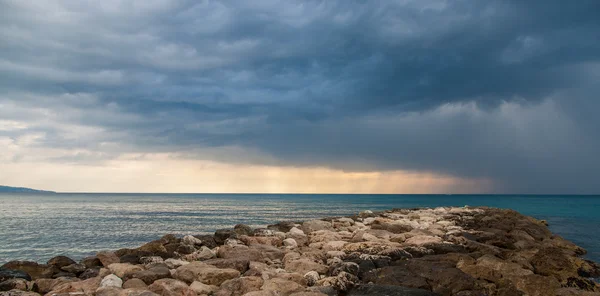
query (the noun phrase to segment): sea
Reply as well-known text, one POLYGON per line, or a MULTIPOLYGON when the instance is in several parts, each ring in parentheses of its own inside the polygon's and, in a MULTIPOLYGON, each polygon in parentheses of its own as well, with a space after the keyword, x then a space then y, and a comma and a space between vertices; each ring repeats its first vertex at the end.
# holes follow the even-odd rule
POLYGON ((135 247, 168 234, 187 235, 212 233, 217 229, 232 227, 236 224, 242 223, 258 227, 286 220, 299 221, 315 218, 355 214, 364 210, 382 210, 396 208, 436 207, 445 206, 485 206, 514 209, 524 214, 548 221, 550 230, 588 250, 586 258, 600 263, 600 196, 546 195, 399 195, 301 194, 33 194, 0 194, 0 264, 13 260, 29 260, 43 262, 57 255, 65 255, 77 260, 101 250, 112 250, 135 247))

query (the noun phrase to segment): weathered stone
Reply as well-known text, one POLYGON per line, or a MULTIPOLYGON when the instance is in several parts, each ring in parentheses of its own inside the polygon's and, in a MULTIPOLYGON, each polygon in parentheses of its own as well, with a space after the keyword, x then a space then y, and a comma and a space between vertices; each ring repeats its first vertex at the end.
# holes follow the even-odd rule
POLYGON ((95 296, 119 296, 123 289, 122 288, 112 287, 101 287, 97 289, 95 293, 95 296))
POLYGON ((55 266, 60 269, 63 267, 76 263, 75 261, 65 256, 56 256, 47 261, 47 265, 54 266, 55 266))
POLYGON ((66 282, 55 285, 52 289, 48 294, 52 295, 57 294, 78 293, 82 293, 85 295, 93 295, 100 285, 102 279, 99 277, 92 278, 80 281, 66 282))
POLYGON ((167 258, 164 262, 170 270, 171 269, 176 269, 181 266, 188 264, 189 264, 189 262, 181 260, 170 258, 168 260, 167 258))
POLYGON ((182 244, 191 246, 196 247, 200 247, 202 244, 202 240, 190 235, 187 235, 183 237, 181 242, 182 244))
POLYGON ((217 256, 216 252, 215 252, 209 248, 202 245, 201 249, 194 252, 188 255, 182 257, 186 260, 189 261, 194 261, 207 260, 212 259, 217 257, 217 256))
POLYGON ((217 245, 223 245, 227 239, 232 238, 237 238, 236 233, 231 229, 220 229, 215 232, 214 237, 214 241, 215 241, 217 245))
MULTIPOLYGON (((97 259, 101 262, 102 266, 107 267, 111 264, 117 263, 121 263, 119 258, 115 253, 108 251, 101 251, 96 254, 97 259)), ((91 267, 84 263, 83 264, 89 267, 91 267)))
MULTIPOLYGON (((86 268, 102 267, 103 266, 101 261, 100 261, 98 257, 94 256, 90 256, 92 257, 87 257, 83 259, 82 259, 80 263, 86 266, 86 268)), ((113 262, 111 263, 115 263, 117 262, 113 262)))
POLYGON ((157 294, 164 296, 197 296, 196 292, 190 288, 187 284, 181 281, 174 279, 162 279, 155 281, 152 285, 148 286, 149 290, 157 294))
POLYGON ((361 285, 349 291, 348 296, 368 296, 375 295, 398 296, 433 296, 440 295, 430 291, 419 289, 410 288, 397 286, 381 285, 361 285))
POLYGON ((243 295, 250 292, 260 290, 264 282, 262 278, 253 276, 251 277, 242 277, 229 280, 222 283, 219 290, 214 294, 217 296, 234 296, 243 295))
POLYGON ((303 223, 302 224, 301 229, 302 229, 304 233, 308 234, 315 231, 322 230, 333 230, 333 227, 331 222, 329 222, 321 220, 311 220, 303 223))
POLYGON ((122 279, 127 279, 131 277, 136 272, 144 270, 141 266, 137 265, 133 265, 129 263, 113 263, 108 266, 109 271, 122 279))
POLYGON ((214 285, 207 285, 197 281, 194 281, 190 286, 191 289, 199 295, 211 295, 218 290, 219 290, 219 287, 214 285))
POLYGON ((10 261, 0 267, 0 268, 4 269, 15 270, 21 271, 27 273, 33 280, 41 278, 51 278, 53 274, 59 271, 56 267, 47 265, 42 265, 35 262, 29 261, 10 261))
POLYGON ((0 296, 40 296, 40 294, 33 292, 24 291, 20 290, 12 290, 8 291, 0 292, 0 296))
POLYGON ((136 278, 132 278, 124 282, 122 286, 124 290, 125 289, 145 289, 147 288, 147 284, 143 281, 140 279, 136 278))
POLYGON ((163 263, 164 261, 164 259, 162 257, 158 256, 149 256, 145 257, 141 257, 140 259, 140 263, 145 265, 149 264, 158 263, 163 263))
POLYGON ((249 236, 253 235, 253 230, 250 226, 243 224, 237 224, 236 226, 235 224, 233 231, 239 236, 240 236, 244 235, 249 236))
POLYGON ((303 259, 293 260, 285 263, 285 268, 287 271, 294 272, 302 274, 305 274, 310 271, 315 271, 320 274, 324 274, 328 272, 328 267, 322 264, 311 261, 307 259, 301 258, 303 259))
POLYGON ((100 288, 107 287, 114 287, 121 288, 123 283, 122 279, 117 276, 113 274, 111 274, 106 276, 105 276, 100 283, 100 288))
POLYGON ((266 280, 262 286, 262 290, 271 291, 276 291, 282 295, 289 295, 295 292, 299 292, 304 290, 304 287, 295 282, 283 279, 277 278, 266 280))
POLYGON ((79 276, 79 278, 83 280, 96 277, 99 276, 100 270, 101 269, 97 267, 95 268, 91 268, 87 269, 82 273, 79 276))
POLYGON ((288 239, 283 240, 283 245, 287 248, 293 249, 298 247, 298 244, 295 239, 291 238, 286 238, 288 239))
POLYGON ((215 266, 219 268, 224 268, 235 269, 242 273, 246 272, 249 268, 250 261, 249 261, 245 259, 238 259, 234 258, 228 259, 218 258, 220 259, 214 259, 203 261, 203 263, 209 264, 215 266))
POLYGON ((165 267, 154 267, 147 270, 143 270, 133 273, 131 277, 134 278, 142 280, 145 284, 149 285, 153 283, 155 281, 159 279, 167 278, 171 277, 171 273, 169 269, 165 267))
POLYGON ((150 291, 145 288, 127 288, 129 289, 124 289, 120 292, 119 296, 160 296, 160 295, 150 291))
POLYGON ((316 271, 310 271, 304 274, 304 278, 306 279, 308 287, 309 286, 314 286, 320 278, 320 276, 318 272, 316 271))
POLYGON ((233 269, 221 269, 214 267, 214 266, 199 262, 194 262, 177 268, 173 276, 177 279, 191 284, 194 281, 198 281, 210 285, 219 285, 227 280, 235 278, 240 276, 240 271, 233 269))
POLYGON ((20 290, 27 291, 28 289, 28 281, 24 279, 20 278, 12 278, 14 279, 10 279, 0 282, 0 291, 9 291, 14 289, 15 290, 20 290))
POLYGON ((8 269, 4 268, 0 268, 0 282, 10 279, 17 278, 21 278, 27 280, 32 280, 31 276, 26 272, 25 271, 8 269))
POLYGON ((62 267, 61 270, 72 273, 78 275, 79 275, 84 272, 87 268, 85 265, 79 263, 76 263, 72 264, 65 266, 62 267))

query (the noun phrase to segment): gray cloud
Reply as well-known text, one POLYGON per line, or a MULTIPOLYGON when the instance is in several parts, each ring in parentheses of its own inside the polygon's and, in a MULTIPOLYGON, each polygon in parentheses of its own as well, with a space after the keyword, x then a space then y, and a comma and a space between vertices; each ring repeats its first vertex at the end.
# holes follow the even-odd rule
POLYGON ((11 0, 0 1, 0 119, 26 123, 26 128, 0 130, 0 136, 16 139, 23 135, 41 133, 45 136, 31 145, 54 148, 95 151, 51 160, 81 162, 108 159, 126 152, 173 152, 192 157, 208 157, 197 150, 237 147, 265 155, 261 157, 222 153, 208 154, 222 161, 304 166, 326 166, 348 170, 409 170, 438 172, 464 177, 486 177, 495 181, 497 192, 553 192, 598 193, 600 186, 593 178, 600 172, 598 122, 597 78, 600 72, 600 4, 596 1, 436 1, 253 1, 248 3, 236 1, 48 1, 31 3, 11 0))

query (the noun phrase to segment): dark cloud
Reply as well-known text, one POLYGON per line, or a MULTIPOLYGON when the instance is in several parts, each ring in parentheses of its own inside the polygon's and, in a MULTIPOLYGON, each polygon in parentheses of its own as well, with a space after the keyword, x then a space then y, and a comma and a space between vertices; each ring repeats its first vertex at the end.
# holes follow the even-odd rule
MULTIPOLYGON (((65 149, 84 149, 93 151, 91 159, 106 159, 127 152, 175 152, 191 157, 209 157, 196 151, 204 148, 237 147, 265 155, 264 159, 221 153, 209 155, 230 162, 248 161, 282 165, 326 166, 348 170, 409 170, 438 172, 464 177, 483 177, 495 180, 497 192, 598 192, 600 187, 593 177, 600 173, 598 122, 597 80, 600 74, 600 3, 596 1, 379 1, 201 1, 51 1, 30 3, 11 0, 0 1, 0 119, 26 123, 27 128, 0 129, 0 136, 16 139, 21 135, 41 133, 45 136, 34 145, 65 149), (76 127, 91 128, 95 133, 78 132, 76 127)), ((78 153, 55 161, 81 162, 90 154, 78 153)))

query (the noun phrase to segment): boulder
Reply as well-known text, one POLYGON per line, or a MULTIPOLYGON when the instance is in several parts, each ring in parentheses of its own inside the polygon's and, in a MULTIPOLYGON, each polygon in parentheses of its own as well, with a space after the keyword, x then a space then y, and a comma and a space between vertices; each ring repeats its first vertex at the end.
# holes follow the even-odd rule
POLYGON ((65 266, 62 267, 61 270, 78 275, 79 275, 84 272, 87 268, 84 264, 77 263, 73 263, 75 264, 72 264, 65 266))
POLYGON ((210 285, 221 285, 224 281, 235 278, 240 276, 240 271, 233 269, 220 269, 214 266, 199 262, 194 262, 177 268, 172 277, 187 283, 191 283, 197 281, 210 285))
MULTIPOLYGON (((88 268, 101 267, 103 266, 101 261, 100 261, 98 257, 94 256, 90 256, 92 257, 87 257, 83 259, 79 262, 88 268)), ((116 262, 110 262, 113 263, 118 263, 116 262)))
POLYGON ((16 290, 4 291, 6 292, 0 292, 0 296, 40 296, 38 293, 26 291, 18 290, 14 289, 16 290))
POLYGON ((117 276, 113 274, 109 274, 102 279, 98 288, 111 287, 121 288, 123 283, 122 279, 117 276))
POLYGON ((4 291, 17 290, 27 291, 28 289, 28 281, 24 279, 20 278, 12 278, 14 279, 9 279, 2 282, 0 282, 0 291, 4 291))
POLYGON ((220 258, 216 259, 213 259, 204 261, 202 262, 220 268, 224 268, 235 269, 242 273, 246 272, 249 268, 250 261, 249 261, 245 259, 239 259, 235 258, 227 259, 220 258))
POLYGON ((282 295, 289 295, 295 292, 299 292, 304 291, 305 287, 297 283, 292 281, 279 278, 273 278, 265 281, 261 289, 267 291, 275 291, 282 295))
POLYGON ((146 284, 149 285, 151 284, 158 279, 169 278, 171 277, 171 273, 169 269, 165 267, 161 267, 159 266, 157 267, 153 267, 147 270, 143 270, 133 273, 131 277, 142 281, 146 284))
POLYGON ((140 279, 136 278, 132 278, 124 282, 122 286, 124 290, 125 289, 145 289, 147 288, 147 284, 143 281, 140 279))
POLYGON ((154 241, 147 243, 136 249, 135 250, 137 254, 141 257, 144 256, 159 256, 163 258, 167 258, 171 256, 170 255, 167 249, 160 240, 158 241, 154 241))
POLYGON ((157 263, 163 263, 164 261, 164 259, 162 257, 158 256, 148 256, 144 257, 141 257, 139 261, 140 261, 140 263, 145 265, 157 263))
POLYGON ((47 265, 54 266, 55 266, 60 269, 63 267, 74 264, 76 264, 77 263, 73 260, 65 256, 56 256, 47 261, 47 265))
POLYGON ((322 264, 314 262, 304 258, 301 259, 293 260, 285 263, 285 268, 287 271, 294 272, 301 274, 305 274, 311 271, 314 271, 320 274, 324 274, 328 272, 328 267, 322 264))
POLYGON ((200 250, 195 251, 192 253, 188 255, 181 257, 184 259, 188 261, 196 261, 212 259, 217 257, 217 256, 216 252, 205 246, 202 246, 200 250))
POLYGON ((234 296, 243 295, 250 292, 260 290, 264 282, 262 278, 253 276, 249 277, 242 277, 229 280, 226 281, 221 284, 220 289, 213 295, 220 296, 234 296))
POLYGON ((523 291, 526 295, 533 296, 537 296, 556 295, 557 290, 561 288, 561 286, 557 279, 553 277, 542 276, 533 274, 528 275, 514 278, 513 282, 517 289, 523 291))
POLYGON ((97 289, 94 295, 97 296, 119 296, 123 289, 122 288, 112 287, 101 287, 97 289))
POLYGON ((312 232, 320 230, 333 230, 333 227, 331 222, 320 220, 312 220, 302 223, 301 229, 302 229, 304 233, 309 234, 312 232))
POLYGON ((375 295, 398 296, 433 296, 440 295, 430 291, 419 289, 410 288, 397 286, 383 285, 360 285, 350 290, 347 294, 349 296, 368 296, 375 295))
POLYGON ((15 270, 3 268, 0 267, 0 282, 10 279, 17 278, 21 278, 27 280, 32 280, 30 275, 26 272, 21 270, 15 270))
POLYGON ((308 286, 314 286, 320 278, 320 276, 318 272, 316 271, 310 271, 303 275, 306 281, 308 286))
POLYGON ((140 265, 135 265, 128 263, 113 263, 108 266, 109 271, 117 276, 122 279, 127 279, 131 277, 134 273, 144 270, 140 265))
POLYGON ((213 236, 211 235, 194 235, 194 236, 202 241, 202 245, 212 249, 218 246, 213 236))
POLYGON ((185 235, 187 236, 184 236, 181 242, 184 245, 188 245, 194 247, 200 247, 202 244, 202 240, 190 235, 185 235))
POLYGON ((145 288, 127 288, 129 289, 124 289, 120 292, 119 296, 160 296, 160 295, 150 291, 145 288))
POLYGON ((283 240, 283 244, 286 248, 293 249, 298 247, 298 244, 296 240, 292 238, 287 238, 283 240))
POLYGON ((170 270, 171 269, 176 269, 181 266, 189 264, 189 262, 181 260, 170 258, 168 260, 167 258, 164 262, 170 270))
POLYGON ((288 231, 290 235, 295 235, 304 236, 306 235, 303 230, 300 229, 295 227, 293 227, 288 231))
POLYGON ((227 239, 232 238, 237 238, 237 236, 233 229, 219 229, 218 231, 217 229, 213 237, 217 245, 223 245, 227 239))
POLYGON ((39 279, 34 281, 32 290, 41 294, 45 294, 48 293, 53 290, 56 286, 67 283, 78 281, 78 279, 60 278, 56 279, 39 279))
POLYGON ((162 279, 155 281, 152 285, 148 286, 149 290, 157 294, 164 296, 197 296, 196 292, 190 288, 187 284, 181 281, 174 279, 162 279))
POLYGON ((7 269, 11 270, 20 271, 27 273, 33 280, 41 278, 51 278, 53 274, 57 273, 59 271, 56 267, 52 266, 39 264, 35 262, 29 261, 10 261, 0 267, 0 269, 7 269))
POLYGON ((253 235, 253 230, 250 226, 243 224, 237 224, 236 226, 235 224, 233 231, 239 236, 240 236, 244 235, 249 236, 253 235))
POLYGON ((190 286, 191 289, 199 295, 215 295, 212 293, 215 293, 220 288, 214 285, 207 285, 197 281, 194 281, 190 286))
MULTIPOLYGON (((119 263, 120 263, 120 259, 119 258, 114 252, 106 251, 101 251, 96 254, 96 257, 104 267, 108 267, 110 264, 119 263)), ((85 265, 89 267, 85 262, 81 262, 85 265)))
POLYGON ((100 270, 100 268, 89 268, 91 269, 86 269, 84 272, 79 275, 79 278, 83 280, 96 277, 99 276, 100 270))
POLYGON ((74 293, 82 293, 85 295, 93 295, 100 285, 102 280, 99 276, 85 280, 79 281, 66 282, 55 285, 52 289, 48 294, 53 295, 53 294, 74 293))

